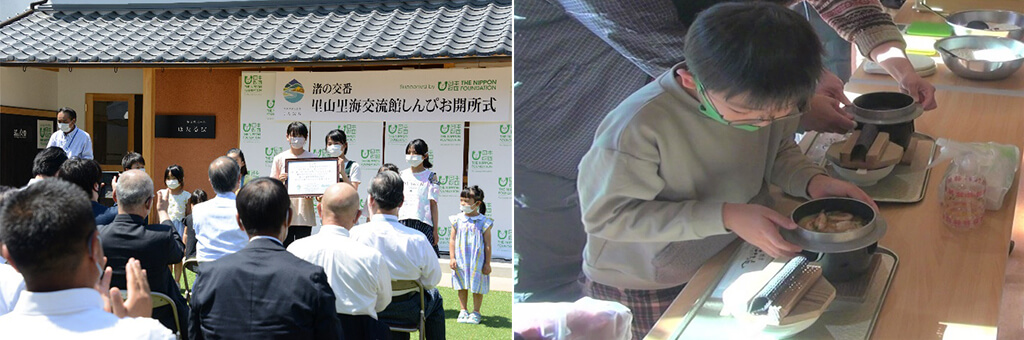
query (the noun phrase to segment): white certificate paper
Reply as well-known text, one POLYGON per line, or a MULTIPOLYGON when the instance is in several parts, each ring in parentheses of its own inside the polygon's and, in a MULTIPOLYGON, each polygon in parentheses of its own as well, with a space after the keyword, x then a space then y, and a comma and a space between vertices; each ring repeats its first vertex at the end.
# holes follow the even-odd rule
POLYGON ((299 158, 285 160, 285 171, 288 175, 286 186, 290 197, 304 197, 319 196, 323 194, 328 187, 338 182, 339 176, 337 158, 299 158))

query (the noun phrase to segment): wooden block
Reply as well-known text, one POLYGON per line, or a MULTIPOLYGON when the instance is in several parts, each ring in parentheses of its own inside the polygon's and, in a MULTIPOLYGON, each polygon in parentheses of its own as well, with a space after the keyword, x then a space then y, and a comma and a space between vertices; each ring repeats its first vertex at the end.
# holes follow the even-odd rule
POLYGON ((836 296, 836 289, 825 278, 819 278, 811 288, 786 317, 782 318, 777 325, 786 325, 817 317, 824 313, 826 309, 836 296))
POLYGON ((904 154, 900 162, 900 165, 911 165, 915 157, 916 151, 919 149, 917 145, 923 142, 919 139, 913 138, 909 144, 907 150, 905 150, 904 154))
POLYGON ((877 164, 884 154, 887 146, 890 144, 889 139, 889 134, 885 132, 879 132, 870 147, 865 158, 865 163, 872 165, 877 164))
POLYGON ((855 130, 846 140, 842 145, 840 149, 840 165, 845 164, 852 161, 851 157, 852 157, 854 147, 856 146, 856 142, 860 135, 861 131, 855 130))

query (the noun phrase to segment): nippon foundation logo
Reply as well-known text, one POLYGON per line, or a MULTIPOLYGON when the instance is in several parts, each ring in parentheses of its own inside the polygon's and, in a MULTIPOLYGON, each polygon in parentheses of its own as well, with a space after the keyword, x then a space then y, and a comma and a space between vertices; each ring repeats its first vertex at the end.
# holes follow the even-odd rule
POLYGON ((513 142, 512 124, 499 124, 499 145, 504 146, 512 146, 513 142))
POLYGON ((272 166, 274 157, 278 154, 284 151, 284 147, 265 147, 265 166, 269 167, 272 166))
POLYGON ((409 142, 409 125, 405 123, 390 124, 387 129, 387 140, 390 145, 404 145, 409 142))
POLYGON ((248 95, 255 95, 263 92, 263 76, 259 74, 249 75, 243 76, 243 94, 248 95))
POLYGON ((250 123, 242 123, 242 143, 258 143, 262 137, 262 133, 261 124, 257 122, 250 123))
POLYGON ((439 140, 441 145, 461 145, 462 141, 463 131, 463 123, 452 123, 450 124, 441 124, 439 128, 441 134, 439 140))
POLYGON ((480 172, 492 172, 494 167, 494 150, 472 150, 470 156, 470 168, 474 170, 480 172))
POLYGON ((444 240, 448 238, 450 234, 448 234, 452 231, 450 226, 448 227, 439 227, 438 230, 438 234, 441 240, 444 240))
POLYGON ((496 241, 497 246, 505 248, 512 248, 513 244, 513 235, 512 230, 506 229, 499 229, 495 228, 496 230, 495 234, 496 234, 498 240, 496 241))
POLYGON ((382 149, 361 149, 359 155, 359 162, 362 167, 368 169, 372 169, 379 168, 382 164, 382 149))
POLYGON ((513 194, 512 177, 508 176, 509 177, 498 177, 497 182, 498 180, 498 197, 502 199, 511 199, 513 194))
POLYGON ((336 128, 344 132, 349 143, 351 143, 358 138, 357 129, 357 124, 339 124, 336 128))
POLYGON ((437 184, 438 184, 441 197, 457 197, 460 195, 462 186, 461 180, 461 176, 455 175, 437 175, 437 184))

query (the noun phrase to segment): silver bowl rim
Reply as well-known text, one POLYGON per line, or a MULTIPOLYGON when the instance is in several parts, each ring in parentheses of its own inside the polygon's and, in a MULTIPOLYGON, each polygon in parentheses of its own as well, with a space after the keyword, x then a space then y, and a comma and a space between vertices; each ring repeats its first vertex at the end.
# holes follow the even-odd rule
POLYGON ((1019 44, 1022 49, 1024 49, 1024 43, 1016 39, 1006 37, 984 36, 965 35, 963 36, 952 36, 940 39, 933 44, 933 48, 944 58, 949 57, 968 62, 1002 63, 1010 63, 1024 60, 1024 54, 1019 58, 1010 60, 1000 61, 973 60, 965 59, 951 53, 945 53, 940 47, 942 43, 948 40, 966 39, 983 40, 1004 40, 1008 41, 1012 44, 1019 44))

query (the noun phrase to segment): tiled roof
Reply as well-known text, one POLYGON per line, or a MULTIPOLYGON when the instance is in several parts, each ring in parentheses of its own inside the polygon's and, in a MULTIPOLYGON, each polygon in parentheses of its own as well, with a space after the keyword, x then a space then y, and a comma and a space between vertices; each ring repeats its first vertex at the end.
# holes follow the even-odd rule
POLYGON ((512 52, 512 0, 429 0, 350 3, 297 6, 111 10, 57 10, 40 8, 20 19, 0 28, 0 62, 7 64, 125 64, 273 63, 311 61, 359 61, 401 59, 433 59, 502 56, 510 56, 512 52))

